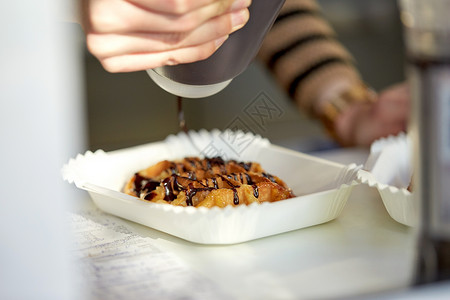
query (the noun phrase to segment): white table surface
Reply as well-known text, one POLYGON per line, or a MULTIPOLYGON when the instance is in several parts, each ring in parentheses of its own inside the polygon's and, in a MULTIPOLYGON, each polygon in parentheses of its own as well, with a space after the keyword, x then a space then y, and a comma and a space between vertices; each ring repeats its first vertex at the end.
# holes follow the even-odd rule
MULTIPOLYGON (((408 289, 413 272, 415 230, 393 220, 386 211, 377 190, 363 185, 355 187, 341 215, 331 222, 311 227, 235 245, 217 246, 200 245, 189 242, 132 222, 127 222, 137 234, 154 239, 155 244, 178 256, 195 271, 212 280, 218 286, 218 292, 223 293, 230 299, 346 299, 353 297, 371 296, 376 293, 408 289)), ((324 158, 345 163, 349 161, 360 163, 365 161, 368 153, 358 150, 348 150, 316 154, 324 158)))

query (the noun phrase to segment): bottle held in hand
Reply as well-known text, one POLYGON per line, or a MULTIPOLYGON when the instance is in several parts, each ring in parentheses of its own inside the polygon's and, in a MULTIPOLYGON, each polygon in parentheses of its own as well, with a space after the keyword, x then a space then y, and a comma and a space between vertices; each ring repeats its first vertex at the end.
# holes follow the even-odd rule
POLYGON ((201 98, 210 96, 219 92, 227 86, 233 79, 244 71, 255 57, 266 34, 273 24, 285 0, 257 0, 252 2, 249 8, 250 14, 250 18, 247 24, 241 29, 231 34, 225 43, 211 56, 208 59, 192 63, 159 67, 154 69, 146 70, 150 77, 163 89, 177 96, 188 98, 201 98))

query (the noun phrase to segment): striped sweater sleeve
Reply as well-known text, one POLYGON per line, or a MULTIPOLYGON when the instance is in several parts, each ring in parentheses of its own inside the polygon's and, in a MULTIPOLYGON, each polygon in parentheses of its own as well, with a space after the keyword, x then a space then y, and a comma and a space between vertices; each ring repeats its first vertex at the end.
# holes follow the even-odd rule
POLYGON ((338 82, 343 86, 350 86, 361 81, 360 76, 354 66, 353 58, 341 44, 337 41, 335 32, 322 16, 319 5, 313 0, 286 0, 284 5, 276 21, 264 41, 258 56, 266 64, 277 80, 301 108, 310 114, 317 115, 320 110, 320 103, 327 94, 331 92, 333 86, 337 89, 338 82))

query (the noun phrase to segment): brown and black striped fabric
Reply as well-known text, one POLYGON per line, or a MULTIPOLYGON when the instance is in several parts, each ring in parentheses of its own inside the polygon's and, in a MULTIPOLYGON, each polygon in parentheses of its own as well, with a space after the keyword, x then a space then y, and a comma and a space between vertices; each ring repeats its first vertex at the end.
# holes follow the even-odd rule
POLYGON ((322 15, 319 5, 313 0, 287 0, 271 30, 268 34, 259 53, 259 57, 273 73, 277 80, 302 109, 313 115, 317 115, 317 103, 320 97, 325 93, 325 89, 337 79, 345 81, 350 85, 361 81, 360 76, 354 66, 353 58, 337 39, 334 31, 322 15))

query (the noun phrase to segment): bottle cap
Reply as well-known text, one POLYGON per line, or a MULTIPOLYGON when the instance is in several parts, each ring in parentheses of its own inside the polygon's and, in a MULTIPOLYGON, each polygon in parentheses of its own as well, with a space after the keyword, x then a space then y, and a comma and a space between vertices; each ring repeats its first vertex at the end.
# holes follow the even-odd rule
POLYGON ((210 96, 215 94, 219 92, 225 88, 232 80, 232 79, 221 82, 215 84, 203 85, 191 85, 187 84, 179 83, 161 75, 154 70, 150 68, 147 72, 154 82, 163 89, 172 94, 186 98, 202 98, 210 96))

